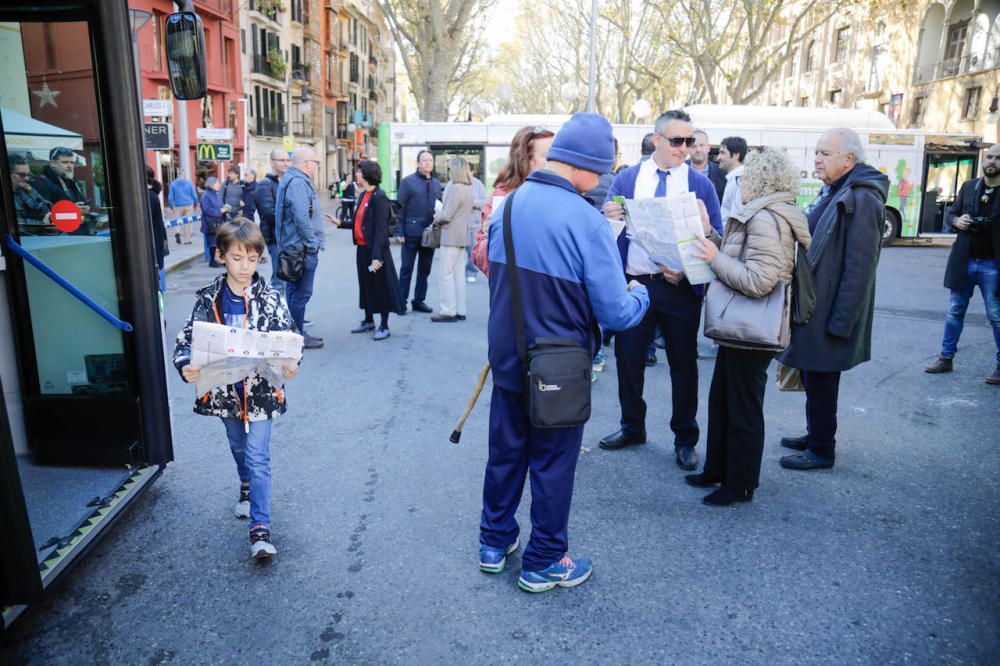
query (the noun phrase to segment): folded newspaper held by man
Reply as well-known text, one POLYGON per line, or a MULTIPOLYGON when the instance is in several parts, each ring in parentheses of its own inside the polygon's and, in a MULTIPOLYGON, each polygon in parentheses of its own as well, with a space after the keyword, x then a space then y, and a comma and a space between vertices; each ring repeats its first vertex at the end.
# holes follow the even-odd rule
POLYGON ((237 383, 254 373, 259 374, 274 386, 281 386, 286 381, 281 367, 298 363, 302 356, 303 336, 289 331, 263 332, 211 323, 196 321, 193 325, 192 336, 191 365, 201 367, 201 375, 195 386, 199 396, 215 388, 237 383))
POLYGON ((628 200, 620 197, 614 198, 624 206, 627 222, 627 233, 629 240, 647 253, 652 261, 676 271, 683 271, 690 284, 704 284, 714 279, 714 275, 707 263, 690 255, 693 240, 704 235, 696 195, 690 192, 675 196, 628 200))

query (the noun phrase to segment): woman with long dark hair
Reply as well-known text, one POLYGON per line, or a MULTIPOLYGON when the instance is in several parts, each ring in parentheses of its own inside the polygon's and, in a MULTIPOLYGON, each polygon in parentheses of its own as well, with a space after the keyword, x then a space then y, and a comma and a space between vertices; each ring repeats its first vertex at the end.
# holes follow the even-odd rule
POLYGON ((357 247, 357 268, 360 298, 359 306, 365 313, 363 321, 350 332, 357 333, 374 332, 373 339, 379 341, 389 337, 388 316, 390 311, 402 315, 405 311, 398 283, 398 278, 389 247, 389 223, 391 215, 390 202, 384 191, 379 188, 382 177, 381 169, 377 161, 361 160, 356 167, 356 181, 359 195, 355 209, 353 224, 353 240, 357 247), (377 328, 374 319, 376 312, 381 317, 377 328))
POLYGON ((546 155, 555 135, 551 131, 539 126, 523 128, 516 133, 510 147, 508 161, 501 170, 495 182, 492 195, 483 208, 482 215, 482 225, 476 236, 476 241, 472 254, 473 263, 485 274, 489 275, 488 238, 486 230, 489 224, 493 209, 493 202, 515 190, 522 184, 530 173, 544 167, 546 163, 546 155))

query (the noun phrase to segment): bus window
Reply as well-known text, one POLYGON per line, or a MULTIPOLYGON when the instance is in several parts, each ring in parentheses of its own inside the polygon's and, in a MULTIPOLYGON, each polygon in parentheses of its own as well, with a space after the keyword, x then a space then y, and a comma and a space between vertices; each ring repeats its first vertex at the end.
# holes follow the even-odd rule
POLYGON ((13 444, 31 529, 44 580, 47 562, 57 562, 59 549, 85 519, 102 506, 133 473, 123 464, 111 465, 94 452, 109 441, 107 420, 129 423, 128 409, 116 408, 132 401, 124 333, 39 268, 47 266, 115 320, 119 317, 120 284, 113 252, 116 224, 112 198, 107 183, 102 120, 93 64, 90 31, 86 22, 23 22, 0 22, 0 49, 5 61, 0 78, 0 131, 7 155, 4 175, 12 185, 14 220, 0 217, 0 224, 24 253, 20 262, 9 262, 0 282, 12 282, 13 303, 0 302, 0 331, 14 331, 19 362, 13 366, 0 358, 3 387, 19 403, 11 413, 13 444), (72 430, 72 443, 60 438, 56 427, 72 430), (80 458, 87 467, 69 466, 70 455, 80 458))
POLYGON ((944 218, 945 211, 954 201, 961 184, 975 176, 976 156, 968 155, 929 154, 927 158, 926 176, 924 182, 927 189, 924 196, 921 232, 953 233, 952 229, 945 225, 944 218))

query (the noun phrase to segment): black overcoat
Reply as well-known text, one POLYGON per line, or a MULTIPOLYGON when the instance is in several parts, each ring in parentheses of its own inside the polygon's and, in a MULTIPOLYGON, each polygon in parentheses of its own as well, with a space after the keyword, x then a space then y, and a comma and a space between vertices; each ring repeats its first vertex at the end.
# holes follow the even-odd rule
MULTIPOLYGON (((377 188, 372 191, 371 198, 367 206, 362 219, 361 229, 366 248, 371 252, 371 259, 380 261, 383 265, 382 269, 374 273, 367 271, 367 265, 363 266, 359 263, 358 269, 359 289, 360 293, 359 307, 365 309, 367 304, 370 309, 377 312, 384 310, 400 314, 405 313, 405 302, 401 295, 397 274, 389 245, 389 223, 391 215, 391 204, 384 190, 377 188)), ((363 192, 358 198, 359 205, 363 192)), ((356 242, 352 233, 352 241, 356 242)))
POLYGON ((889 182, 886 176, 866 164, 859 164, 853 168, 844 184, 827 207, 812 233, 812 242, 808 250, 808 260, 814 274, 817 300, 816 309, 809 322, 803 325, 792 324, 791 345, 778 357, 781 363, 799 369, 826 372, 844 371, 870 359, 876 272, 880 252, 885 213, 885 204, 889 182))

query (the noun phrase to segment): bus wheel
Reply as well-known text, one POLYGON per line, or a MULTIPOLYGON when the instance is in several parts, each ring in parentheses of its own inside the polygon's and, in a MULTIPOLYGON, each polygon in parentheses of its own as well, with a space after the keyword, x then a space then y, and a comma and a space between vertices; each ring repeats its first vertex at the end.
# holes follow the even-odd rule
POLYGON ((887 248, 900 235, 901 229, 901 217, 898 212, 890 208, 886 208, 885 215, 882 239, 882 246, 887 248))

